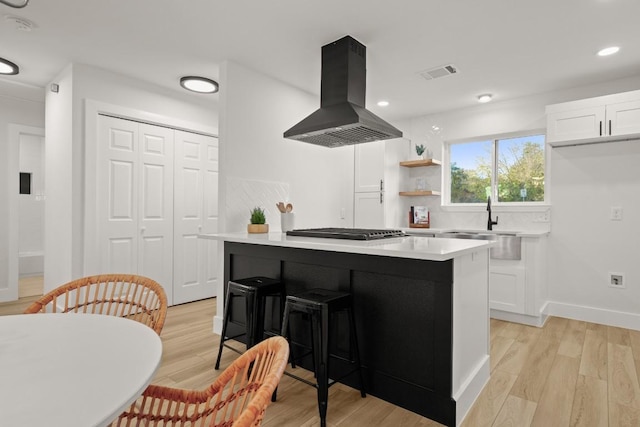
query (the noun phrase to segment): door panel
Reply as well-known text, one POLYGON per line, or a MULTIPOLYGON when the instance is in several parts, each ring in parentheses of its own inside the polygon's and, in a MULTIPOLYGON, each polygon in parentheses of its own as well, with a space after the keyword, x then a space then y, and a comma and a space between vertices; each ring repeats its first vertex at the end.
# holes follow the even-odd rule
POLYGON ((217 169, 218 165, 217 141, 215 138, 184 132, 176 131, 175 172, 175 231, 174 300, 176 304, 214 296, 217 277, 217 259, 211 248, 216 246, 214 242, 197 238, 197 234, 217 232, 218 207, 217 203, 218 187, 217 169))
POLYGON ((354 171, 355 175, 354 192, 369 192, 382 191, 383 187, 384 169, 384 152, 385 148, 384 141, 377 141, 355 146, 355 160, 354 171))
POLYGON ((384 214, 384 207, 383 200, 384 194, 380 192, 372 192, 368 193, 355 193, 354 198, 354 228, 384 228, 385 223, 384 214))
POLYGON ((109 173, 109 187, 107 200, 109 203, 109 220, 113 221, 115 220, 122 221, 124 220, 133 221, 135 209, 133 201, 134 197, 133 193, 134 189, 134 164, 130 161, 125 162, 114 160, 110 162, 109 173))
POLYGON ((142 180, 139 199, 140 216, 139 222, 141 241, 138 248, 139 270, 141 274, 151 278, 161 284, 164 288, 170 305, 173 304, 173 210, 174 203, 173 194, 174 130, 167 128, 145 124, 139 124, 139 136, 141 149, 140 158, 142 180))
POLYGON ((138 208, 136 201, 138 197, 137 155, 138 137, 138 124, 114 118, 101 116, 98 123, 99 127, 97 173, 97 233, 99 257, 99 265, 96 273, 137 273, 138 235, 138 228, 137 224, 138 208))
POLYGON ((108 242, 108 249, 105 251, 106 257, 101 265, 105 267, 102 272, 129 273, 137 270, 137 266, 134 265, 136 250, 136 245, 133 238, 111 238, 108 242))
POLYGON ((98 273, 121 273, 140 274, 154 279, 164 287, 169 303, 172 304, 173 260, 173 130, 111 117, 100 116, 98 121, 97 180, 97 234, 99 257, 98 273))

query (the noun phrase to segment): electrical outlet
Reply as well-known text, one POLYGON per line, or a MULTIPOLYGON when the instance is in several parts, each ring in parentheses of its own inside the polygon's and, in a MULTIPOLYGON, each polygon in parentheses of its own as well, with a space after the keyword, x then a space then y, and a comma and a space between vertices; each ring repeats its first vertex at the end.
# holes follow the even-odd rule
POLYGON ((610 287, 619 288, 626 288, 626 283, 624 279, 624 274, 622 273, 618 273, 610 272, 609 275, 609 285, 610 287))
POLYGON ((610 214, 610 220, 615 221, 620 221, 622 220, 623 208, 621 207, 611 207, 610 214))

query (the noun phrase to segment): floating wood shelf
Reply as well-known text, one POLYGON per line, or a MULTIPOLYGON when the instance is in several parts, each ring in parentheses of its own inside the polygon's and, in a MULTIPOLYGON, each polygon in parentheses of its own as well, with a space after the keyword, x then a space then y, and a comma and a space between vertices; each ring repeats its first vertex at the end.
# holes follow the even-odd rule
POLYGON ((404 161, 400 162, 400 166, 412 168, 415 167, 419 167, 430 166, 441 165, 441 161, 434 159, 418 159, 420 160, 416 160, 404 161))
POLYGON ((400 197, 401 196, 439 196, 441 193, 438 191, 434 191, 429 190, 425 191, 403 191, 399 192, 400 197))

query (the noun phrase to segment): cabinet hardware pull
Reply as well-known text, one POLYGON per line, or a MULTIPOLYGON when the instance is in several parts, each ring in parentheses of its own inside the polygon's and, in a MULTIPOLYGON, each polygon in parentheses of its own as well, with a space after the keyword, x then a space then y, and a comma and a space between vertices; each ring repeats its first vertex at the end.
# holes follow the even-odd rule
POLYGON ((612 135, 612 122, 613 121, 609 120, 609 135, 612 135))
POLYGON ((599 124, 599 135, 602 136, 602 121, 600 121, 599 124))
POLYGON ((384 182, 381 178, 380 183, 380 191, 384 191, 384 182))
POLYGON ((383 202, 383 194, 385 193, 381 192, 380 193, 380 204, 384 203, 383 202))

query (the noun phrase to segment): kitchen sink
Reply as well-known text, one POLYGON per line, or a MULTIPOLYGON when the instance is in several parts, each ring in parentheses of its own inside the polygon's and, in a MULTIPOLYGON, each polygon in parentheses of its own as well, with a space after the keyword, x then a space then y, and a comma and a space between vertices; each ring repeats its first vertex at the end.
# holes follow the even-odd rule
POLYGON ((452 231, 436 234, 433 237, 442 238, 475 239, 482 240, 489 240, 497 242, 496 246, 490 248, 490 259, 517 260, 521 260, 521 237, 511 233, 492 233, 460 231, 461 232, 452 231))

